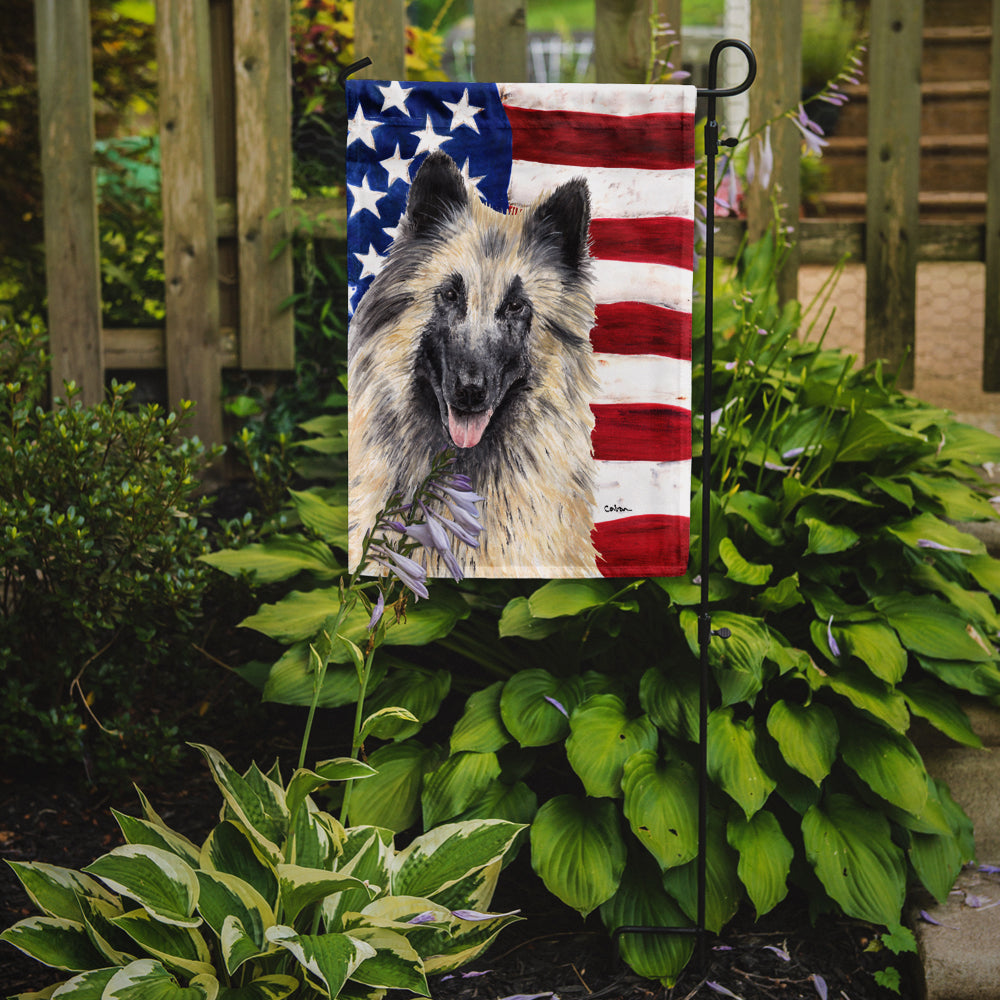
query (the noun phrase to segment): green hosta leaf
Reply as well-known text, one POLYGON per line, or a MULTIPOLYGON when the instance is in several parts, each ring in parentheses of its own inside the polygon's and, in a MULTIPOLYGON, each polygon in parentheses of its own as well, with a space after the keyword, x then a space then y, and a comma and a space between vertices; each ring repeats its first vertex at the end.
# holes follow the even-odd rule
POLYGON ((204 754, 217 784, 227 805, 250 833, 267 858, 275 863, 280 856, 279 846, 287 831, 288 816, 284 791, 280 786, 266 778, 255 783, 240 775, 228 763, 220 753, 205 745, 192 744, 204 754))
POLYGON ((860 412, 855 416, 843 438, 836 456, 837 462, 864 462, 877 458, 893 447, 919 446, 926 443, 926 438, 920 434, 893 423, 869 410, 860 412))
POLYGON ((890 478, 870 475, 864 477, 871 483, 895 501, 908 509, 912 509, 914 503, 913 490, 904 483, 890 478))
MULTIPOLYGON (((701 599, 701 586, 687 577, 657 577, 651 581, 669 596, 673 604, 683 607, 698 605, 701 599)), ((725 600, 739 590, 737 583, 720 573, 709 574, 709 600, 713 602, 725 600)))
POLYGON ((775 585, 764 590, 754 598, 757 607, 763 612, 769 612, 776 613, 787 610, 805 602, 804 598, 800 591, 799 576, 797 572, 789 576, 785 577, 775 585))
POLYGON ((872 676, 867 669, 842 667, 829 674, 824 674, 813 666, 806 672, 807 680, 814 689, 825 687, 848 700, 856 707, 868 712, 899 732, 905 732, 909 724, 909 714, 901 694, 883 682, 872 676))
MULTIPOLYGON (((690 922, 678 905, 663 889, 655 867, 640 857, 630 858, 615 895, 601 905, 600 914, 606 928, 612 933, 619 927, 649 926, 656 927, 689 927, 690 922)), ((694 935, 625 933, 619 939, 620 955, 638 975, 657 980, 670 988, 690 960, 694 946, 694 935)))
POLYGON ((377 951, 370 945, 347 934, 335 933, 316 935, 298 935, 291 926, 278 925, 268 929, 267 936, 270 942, 289 951, 312 978, 323 986, 331 997, 337 996, 347 980, 365 960, 375 957, 377 951))
POLYGON ((899 923, 905 892, 905 867, 902 852, 892 841, 889 824, 884 815, 843 794, 832 794, 822 803, 810 808, 803 819, 802 828, 807 858, 827 892, 841 907, 848 916, 888 926, 899 923))
POLYGON ((127 842, 131 844, 143 844, 156 847, 173 853, 192 866, 198 865, 199 848, 187 838, 161 824, 129 816, 112 809, 113 814, 127 842))
POLYGON ((734 515, 742 520, 764 541, 772 547, 779 547, 784 539, 784 533, 782 528, 779 508, 772 498, 745 490, 740 490, 725 499, 726 515, 734 515))
POLYGON ((98 877, 113 891, 136 901, 154 918, 167 924, 194 928, 202 921, 195 913, 199 892, 198 880, 191 866, 171 852, 142 844, 135 845, 129 844, 114 849, 88 866, 85 871, 98 877))
POLYGON ((392 893, 434 898, 454 884, 480 870, 500 861, 513 843, 522 826, 499 820, 478 820, 442 825, 415 838, 407 848, 397 854, 393 862, 392 893))
POLYGON ((617 589, 612 582, 600 579, 557 579, 546 583, 528 598, 529 611, 534 618, 546 619, 579 614, 584 611, 604 605, 613 597, 617 589))
POLYGON ((371 778, 377 774, 376 769, 361 761, 348 757, 340 757, 317 763, 315 770, 299 769, 293 774, 286 791, 286 806, 290 814, 297 812, 307 796, 330 782, 371 778))
POLYGON ((84 917, 78 897, 89 896, 113 903, 115 899, 96 879, 71 869, 38 862, 7 861, 36 907, 48 916, 65 918, 74 921, 80 921, 84 917))
POLYGON ((213 973, 210 953, 202 935, 196 929, 162 923, 140 908, 113 918, 112 923, 123 931, 146 951, 172 969, 182 970, 186 975, 209 975, 213 973))
MULTIPOLYGON (((362 881, 350 875, 346 875, 341 872, 327 871, 280 863, 277 867, 281 895, 282 911, 285 919, 294 921, 304 908, 329 896, 350 889, 358 889, 367 890, 362 881)), ((370 896, 375 895, 372 890, 370 896)))
POLYGON ((842 552, 852 547, 858 540, 860 536, 852 529, 845 525, 833 525, 815 518, 805 517, 803 521, 808 529, 808 543, 804 554, 828 555, 842 552))
POLYGON ((904 646, 918 654, 944 660, 968 660, 974 662, 982 662, 996 658, 995 651, 971 623, 949 606, 931 596, 885 595, 874 598, 875 607, 885 615, 889 623, 897 632, 904 646))
POLYGON ((378 737, 385 739, 392 738, 398 741, 409 738, 417 733, 422 725, 435 717, 444 698, 450 689, 451 675, 448 671, 411 667, 394 671, 378 686, 367 700, 366 707, 372 711, 388 708, 402 708, 410 712, 418 721, 384 720, 380 726, 378 737))
MULTIPOLYGON (((926 833, 914 832, 910 834, 909 858, 913 867, 925 888, 942 904, 946 901, 966 858, 958 836, 950 831, 946 833, 926 833)), ((937 800, 937 791, 932 782, 931 794, 937 800)))
POLYGON ((379 739, 391 739, 398 734, 401 738, 405 738, 419 730, 422 724, 419 718, 406 708, 395 706, 379 709, 367 716, 362 725, 359 735, 361 740, 365 740, 370 736, 374 736, 379 739))
POLYGON ((698 852, 697 782, 690 766, 678 760, 660 760, 653 750, 645 750, 634 754, 625 763, 622 784, 624 795, 624 813, 635 836, 657 861, 662 870, 688 863, 698 852))
POLYGON ((466 808, 456 819, 463 820, 494 818, 502 819, 515 823, 527 825, 531 823, 537 811, 538 806, 536 794, 523 782, 519 781, 510 785, 501 780, 497 780, 490 783, 473 802, 470 807, 466 808))
MULTIPOLYGON (((706 853, 706 892, 705 927, 717 934, 735 913, 745 893, 737 873, 737 855, 727 844, 725 823, 721 814, 711 811, 708 819, 706 853)), ((663 873, 662 880, 666 890, 679 904, 686 915, 692 920, 697 920, 698 900, 697 859, 684 865, 670 869, 663 873)))
POLYGON ((105 965, 105 960, 95 949, 83 924, 66 918, 35 916, 20 921, 0 933, 0 940, 7 942, 43 964, 59 969, 71 971, 81 971, 105 965))
POLYGON ((985 554, 985 546, 982 541, 929 513, 923 513, 907 521, 888 526, 886 530, 910 547, 916 549, 923 549, 922 542, 926 542, 975 555, 985 554))
POLYGON ((346 506, 328 503, 326 499, 315 490, 299 491, 289 489, 289 493, 294 507, 303 524, 326 542, 347 550, 347 537, 348 515, 346 506))
POLYGON ((971 558, 964 559, 965 567, 972 575, 978 584, 995 597, 1000 597, 1000 560, 988 555, 981 555, 971 558))
POLYGON ((762 586, 767 583, 773 570, 773 564, 756 564, 748 562, 739 552, 736 546, 729 537, 723 537, 719 543, 719 555, 727 568, 727 576, 735 582, 751 586, 762 586))
POLYGON ((529 669, 517 673, 505 683, 500 700, 501 716, 505 727, 522 746, 544 746, 563 739, 569 731, 569 716, 584 697, 582 680, 577 677, 559 679, 543 669, 529 669))
POLYGON ((350 818, 352 825, 368 825, 386 828, 395 832, 401 832, 414 824, 420 816, 420 797, 425 773, 435 767, 439 759, 437 753, 415 741, 406 741, 381 747, 369 756, 369 762, 377 772, 375 776, 360 783, 352 789, 350 804, 350 818))
POLYGON ((430 996, 421 957, 403 935, 385 928, 360 926, 351 930, 351 936, 372 946, 376 952, 374 956, 365 960, 351 975, 352 980, 369 986, 388 989, 403 989, 422 996, 430 996))
MULTIPOLYGON (((713 636, 708 649, 708 658, 723 695, 723 704, 728 705, 752 700, 763 684, 763 665, 771 646, 770 634, 762 622, 749 616, 728 612, 714 612, 712 616, 712 627, 715 632, 726 627, 731 633, 730 637, 713 636)), ((681 613, 680 621, 693 655, 700 656, 698 637, 698 618, 694 612, 685 610, 681 613)))
POLYGON ((977 695, 986 696, 1000 695, 1000 670, 995 664, 986 662, 978 663, 967 661, 952 661, 935 659, 931 657, 918 656, 917 660, 923 669, 949 686, 977 695))
POLYGON ((900 688, 911 712, 925 719, 950 738, 963 745, 976 748, 981 747, 983 742, 973 729, 969 718, 951 691, 930 680, 906 682, 900 688))
MULTIPOLYGON (((263 684, 262 700, 281 704, 310 706, 315 696, 316 675, 311 662, 309 642, 301 642, 291 645, 271 667, 263 684)), ((316 707, 333 708, 356 702, 359 694, 359 682, 354 666, 340 666, 331 662, 324 673, 316 707)), ((385 676, 388 657, 378 656, 374 661, 368 687, 374 689, 385 676)), ((343 642, 334 647, 334 656, 345 655, 343 642)))
POLYGON ((462 752, 451 756, 436 770, 426 776, 421 800, 425 828, 429 828, 456 817, 480 797, 484 791, 500 774, 501 769, 495 753, 462 752))
POLYGON ((273 907, 277 904, 277 877, 272 864, 254 842, 243 825, 230 821, 223 821, 211 832, 202 847, 199 868, 211 872, 219 872, 232 875, 249 884, 273 907))
POLYGON ((893 630, 877 622, 861 622, 834 626, 833 633, 843 652, 855 656, 866 664, 873 675, 891 685, 897 684, 906 672, 907 654, 893 630))
POLYGON ((757 737, 753 717, 740 722, 733 718, 733 708, 713 709, 708 718, 708 772, 711 779, 738 803, 748 818, 760 809, 777 784, 765 771, 758 762, 756 754, 757 737))
POLYGON ((615 804, 606 800, 561 795, 548 800, 538 811, 530 834, 532 866, 552 893, 585 916, 616 892, 626 863, 626 847, 621 835, 615 804))
POLYGON ((463 715, 455 725, 451 736, 450 747, 452 754, 461 751, 494 752, 509 743, 512 738, 503 725, 500 709, 500 697, 503 687, 503 681, 498 681, 476 692, 468 698, 463 715))
POLYGON ((566 754, 571 767, 580 778, 588 795, 596 797, 620 798, 623 766, 628 758, 638 750, 654 750, 658 741, 658 731, 647 715, 631 720, 626 715, 624 702, 615 695, 593 695, 574 710, 570 722, 571 733, 566 742, 566 754))
POLYGON ((943 516, 953 521, 993 520, 997 516, 988 499, 966 485, 951 477, 943 476, 927 476, 917 473, 909 473, 906 478, 916 487, 919 492, 940 506, 943 516))
POLYGON ((834 713, 826 706, 815 701, 805 706, 779 699, 773 705, 767 718, 767 729, 778 744, 783 758, 792 767, 809 778, 818 786, 829 773, 836 757, 839 733, 834 713))
POLYGON ((210 974, 198 975, 185 987, 180 986, 175 978, 156 960, 140 959, 117 971, 108 982, 102 995, 102 1000, 216 1000, 219 993, 219 982, 210 974))
POLYGON ((675 663, 669 673, 658 667, 651 667, 643 675, 640 682, 639 699, 640 705, 657 726, 676 739, 692 741, 697 741, 699 728, 699 681, 696 671, 688 668, 682 663, 675 663))
POLYGON ((758 919, 781 901, 788 894, 787 880, 795 850, 783 833, 775 815, 762 809, 749 820, 739 816, 730 821, 727 828, 727 841, 739 854, 737 872, 755 908, 758 919))
POLYGON ((200 556, 201 560, 232 576, 249 575, 256 584, 267 584, 289 579, 304 571, 322 580, 332 579, 344 571, 326 543, 295 536, 272 535, 263 543, 252 543, 235 550, 223 550, 200 556))
POLYGON ((944 436, 944 440, 936 456, 940 462, 958 461, 977 466, 985 462, 1000 462, 1000 446, 996 435, 983 429, 954 421, 949 421, 944 436))
POLYGON ((219 994, 218 1000, 284 1000, 292 995, 299 986, 299 980, 287 975, 274 974, 260 977, 243 986, 237 987, 223 988, 219 994))
POLYGON ((535 618, 531 613, 527 597, 516 597, 509 601, 502 612, 499 622, 498 633, 501 638, 518 637, 533 640, 540 640, 561 630, 564 625, 557 620, 535 618))
POLYGON ((931 564, 925 562, 913 568, 911 575, 913 583, 919 585, 913 589, 923 589, 937 593, 963 615, 983 628, 990 634, 996 635, 1000 628, 1000 620, 991 595, 982 591, 969 589, 966 585, 960 584, 948 579, 931 564))
MULTIPOLYGON (((224 926, 228 920, 238 921, 240 934, 236 935, 239 940, 249 939, 252 953, 236 956, 232 947, 224 949, 228 973, 232 975, 243 961, 260 953, 266 949, 264 931, 276 922, 271 906, 252 886, 234 876, 216 872, 199 871, 197 875, 200 884, 199 911, 217 936, 225 943, 224 926)), ((232 938, 234 931, 230 930, 228 936, 232 938)))
POLYGON ((919 754, 907 737, 855 718, 851 721, 850 736, 841 742, 840 752, 845 762, 878 795, 907 812, 920 815, 927 798, 927 775, 919 754))

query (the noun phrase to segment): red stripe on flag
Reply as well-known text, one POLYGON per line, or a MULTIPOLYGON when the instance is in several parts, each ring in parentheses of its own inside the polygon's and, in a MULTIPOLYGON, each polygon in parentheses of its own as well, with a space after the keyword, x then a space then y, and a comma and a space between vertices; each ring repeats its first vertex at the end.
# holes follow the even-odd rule
POLYGON ((691 458, 691 415, 689 410, 662 404, 643 403, 633 404, 590 404, 595 417, 595 425, 591 436, 595 460, 614 461, 640 461, 657 462, 686 460, 691 458))
POLYGON ((636 302, 599 303, 596 308, 596 323, 591 332, 591 341, 595 352, 617 354, 650 354, 691 360, 691 314, 647 303, 636 302))
POLYGON ((633 262, 653 262, 692 270, 694 225, 692 220, 669 216, 661 217, 603 218, 592 219, 590 223, 591 253, 594 258, 633 262))
POLYGON ((513 159, 585 167, 601 166, 655 170, 690 169, 694 164, 694 132, 692 114, 672 113, 625 116, 565 111, 545 111, 504 106, 512 128, 513 159))
POLYGON ((599 571, 605 576, 675 576, 685 574, 687 566, 689 539, 689 521, 687 517, 664 515, 643 515, 596 523, 592 532, 594 546, 600 554, 597 561, 599 571))

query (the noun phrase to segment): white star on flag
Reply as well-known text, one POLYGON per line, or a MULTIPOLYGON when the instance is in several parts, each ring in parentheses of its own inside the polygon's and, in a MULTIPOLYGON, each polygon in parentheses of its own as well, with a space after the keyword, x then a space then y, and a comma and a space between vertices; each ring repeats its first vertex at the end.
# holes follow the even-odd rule
POLYGON ((386 86, 379 86, 378 89, 384 97, 382 108, 383 113, 391 107, 399 108, 404 114, 408 113, 406 106, 406 92, 402 87, 399 81, 392 81, 386 86))
POLYGON ((479 182, 485 179, 485 175, 474 177, 470 177, 470 158, 467 157, 460 169, 460 171, 467 184, 471 184, 479 194, 479 182))
POLYGON ((377 275, 384 265, 386 258, 381 255, 370 245, 368 250, 365 254, 357 253, 353 254, 362 264, 361 278, 377 275))
POLYGON ((418 138, 419 142, 414 154, 415 158, 423 152, 431 152, 439 149, 442 144, 450 140, 451 136, 439 136, 433 130, 430 115, 428 114, 425 119, 425 126, 423 130, 410 133, 418 138))
POLYGON ((451 132, 464 124, 478 133, 479 129, 474 119, 475 115, 484 109, 482 107, 470 106, 468 89, 467 88, 459 102, 453 103, 446 101, 441 102, 452 112, 452 121, 450 127, 451 132))
POLYGON ((360 186, 347 184, 348 188, 353 197, 350 216, 367 209, 377 216, 379 214, 375 207, 378 201, 385 196, 387 192, 374 191, 370 189, 367 175, 365 176, 360 186))
POLYGON ((376 146, 373 134, 374 129, 380 127, 381 123, 365 119, 362 108, 358 106, 355 116, 348 122, 348 134, 347 145, 350 146, 354 141, 359 139, 366 145, 375 150, 376 146))
POLYGON ((405 159, 400 154, 400 146, 396 142, 395 153, 390 157, 380 161, 380 165, 387 171, 389 179, 387 187, 391 187, 396 180, 401 180, 408 184, 410 183, 409 168, 414 158, 405 159))

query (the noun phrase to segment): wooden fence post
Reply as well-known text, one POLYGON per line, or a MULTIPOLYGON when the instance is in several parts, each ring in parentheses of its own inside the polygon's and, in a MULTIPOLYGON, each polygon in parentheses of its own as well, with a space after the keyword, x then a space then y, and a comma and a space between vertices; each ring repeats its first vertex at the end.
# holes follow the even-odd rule
POLYGON ((597 81, 601 83, 645 83, 648 76, 651 45, 650 22, 652 11, 651 0, 595 0, 595 43, 594 57, 597 81))
POLYGON ((405 0, 355 0, 355 58, 360 59, 366 56, 372 59, 372 65, 354 74, 357 78, 395 80, 406 79, 405 62, 405 33, 406 23, 405 0))
MULTIPOLYGON (((760 71, 754 86, 749 90, 750 132, 754 132, 770 120, 797 106, 801 99, 801 64, 802 6, 799 0, 760 0, 751 6, 751 39, 760 71)), ((796 298, 798 293, 798 272, 801 254, 799 243, 801 133, 788 119, 779 119, 771 127, 774 166, 768 187, 763 189, 757 177, 746 195, 749 239, 756 240, 763 236, 775 217, 773 203, 779 203, 780 225, 793 229, 793 242, 777 280, 779 299, 784 302, 796 298)))
POLYGON ((900 367, 900 388, 913 387, 916 308, 916 274, 919 214, 919 182, 923 0, 871 0, 870 23, 866 238, 866 313, 865 360, 886 359, 894 370, 900 367))
POLYGON ((245 369, 294 369, 294 318, 291 309, 282 305, 294 291, 289 216, 292 166, 291 137, 290 8, 287 0, 249 0, 234 4, 234 60, 236 91, 237 211, 240 301, 239 322, 240 365, 245 369), (282 241, 286 246, 275 256, 275 249, 282 241))
POLYGON ((990 392, 1000 391, 1000 0, 993 0, 992 13, 991 71, 989 121, 986 235, 985 243, 986 277, 983 372, 983 390, 990 392))
POLYGON ((185 399, 198 402, 191 430, 204 441, 217 444, 223 439, 220 383, 218 266, 209 17, 208 0, 158 0, 156 25, 159 83, 162 192, 164 224, 164 265, 166 281, 166 349, 168 396, 171 405, 185 399))
POLYGON ((50 350, 52 357, 51 387, 53 395, 62 395, 64 381, 75 381, 81 390, 80 399, 85 405, 97 404, 104 396, 104 386, 96 184, 94 162, 93 84, 89 0, 35 0, 42 167, 44 184, 44 220, 50 350))
POLYGON ((477 81, 523 82, 527 76, 527 38, 524 0, 474 0, 475 50, 474 73, 477 81))

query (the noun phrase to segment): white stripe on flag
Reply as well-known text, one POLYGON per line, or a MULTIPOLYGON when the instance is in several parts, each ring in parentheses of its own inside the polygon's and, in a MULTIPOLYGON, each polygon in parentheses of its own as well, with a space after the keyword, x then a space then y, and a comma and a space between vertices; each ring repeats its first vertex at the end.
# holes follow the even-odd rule
POLYGON ((498 85, 501 102, 518 108, 623 115, 634 115, 656 113, 695 113, 697 89, 690 86, 639 85, 627 86, 612 84, 603 86, 588 84, 542 84, 504 83, 498 85))
POLYGON ((624 302, 643 302, 686 313, 692 312, 692 270, 670 265, 638 262, 627 262, 604 259, 594 260, 595 288, 596 302, 601 303, 624 302))
POLYGON ((574 178, 583 177, 589 181, 592 218, 628 218, 648 216, 672 216, 693 220, 694 169, 689 168, 670 170, 648 170, 601 167, 582 167, 514 160, 511 166, 511 177, 508 193, 510 204, 518 206, 526 206, 542 194, 574 178))
POLYGON ((599 388, 592 401, 597 404, 621 404, 648 403, 674 406, 685 409, 691 409, 691 361, 653 355, 619 355, 595 353, 596 372, 599 388))
POLYGON ((630 516, 652 515, 689 516, 691 487, 690 460, 654 463, 622 461, 596 461, 595 522, 607 521, 630 516))

